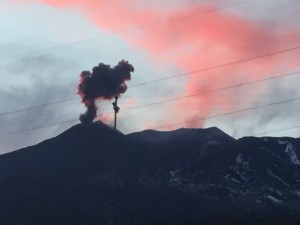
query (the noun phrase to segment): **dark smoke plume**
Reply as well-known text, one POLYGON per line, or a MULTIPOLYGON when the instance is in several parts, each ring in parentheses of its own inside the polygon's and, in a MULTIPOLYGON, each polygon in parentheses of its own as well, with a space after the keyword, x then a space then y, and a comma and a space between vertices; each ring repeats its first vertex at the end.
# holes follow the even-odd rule
POLYGON ((96 99, 105 100, 109 100, 126 92, 127 88, 126 81, 131 79, 131 72, 134 72, 134 67, 126 61, 122 60, 113 68, 109 65, 101 63, 97 66, 93 68, 92 72, 88 71, 83 71, 80 75, 80 82, 78 86, 78 93, 81 97, 82 101, 85 105, 87 109, 86 113, 80 115, 80 119, 81 123, 86 124, 91 123, 96 118, 97 112, 96 99))

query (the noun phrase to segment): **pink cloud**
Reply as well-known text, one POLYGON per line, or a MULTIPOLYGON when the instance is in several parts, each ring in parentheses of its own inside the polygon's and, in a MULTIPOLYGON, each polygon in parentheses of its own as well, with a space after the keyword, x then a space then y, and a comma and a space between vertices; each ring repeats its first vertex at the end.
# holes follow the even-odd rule
MULTIPOLYGON (((54 7, 77 7, 81 9, 83 14, 102 29, 111 32, 117 32, 147 24, 151 24, 156 21, 168 21, 131 32, 120 33, 132 46, 146 50, 153 59, 160 63, 177 65, 183 72, 187 72, 219 65, 298 46, 300 46, 300 31, 287 27, 280 27, 243 18, 233 14, 218 10, 208 13, 204 12, 208 10, 214 10, 216 6, 208 5, 194 4, 181 9, 157 10, 153 9, 149 10, 135 7, 134 1, 82 0, 40 0, 39 3, 50 5, 54 7), (193 15, 180 19, 172 19, 182 17, 182 15, 193 15)), ((251 81, 286 72, 292 71, 300 68, 300 50, 288 53, 279 54, 243 63, 233 65, 189 76, 185 88, 186 95, 204 92, 210 90, 243 82, 251 81)), ((205 94, 192 98, 188 98, 182 101, 174 102, 175 109, 173 115, 174 121, 189 120, 198 116, 206 117, 214 112, 232 110, 236 105, 234 98, 239 92, 232 88, 227 95, 213 94, 205 94), (184 106, 188 105, 188 111, 184 106)), ((256 88, 254 96, 241 96, 248 101, 253 102, 259 98, 259 93, 266 91, 267 85, 256 88)), ((199 121, 188 126, 202 126, 204 121, 199 121)), ((147 127, 151 122, 145 122, 147 127)))

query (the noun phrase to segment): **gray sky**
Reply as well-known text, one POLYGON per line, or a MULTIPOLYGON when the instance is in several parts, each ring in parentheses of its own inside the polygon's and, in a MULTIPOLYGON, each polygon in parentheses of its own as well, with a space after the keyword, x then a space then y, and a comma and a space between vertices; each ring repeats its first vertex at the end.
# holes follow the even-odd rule
MULTIPOLYGON (((164 130, 182 127, 205 127, 216 126, 237 138, 300 125, 298 121, 299 104, 297 100, 253 110, 242 111, 246 109, 300 97, 298 85, 300 78, 299 74, 268 80, 268 78, 282 75, 300 70, 300 49, 218 68, 216 66, 300 46, 299 5, 296 0, 271 0, 250 1, 230 0, 201 1, 193 0, 161 1, 93 0, 89 1, 73 0, 68 1, 48 0, 0 0, 0 82, 1 86, 0 91, 0 154, 34 144, 58 134, 79 122, 78 117, 85 109, 76 93, 80 73, 84 70, 90 70, 100 62, 115 65, 123 58, 129 61, 135 68, 128 90, 120 99, 119 129, 125 133, 140 131, 145 129, 156 128, 164 130), (203 69, 208 70, 200 72, 134 87, 130 86, 203 69), (265 81, 205 94, 201 93, 245 83, 261 80, 265 81), (139 108, 134 108, 146 105, 189 95, 196 96, 139 108), (243 112, 220 116, 235 111, 243 112)), ((98 114, 107 124, 112 124, 111 102, 99 102, 98 114)), ((269 134, 276 136, 299 136, 300 128, 269 134)))

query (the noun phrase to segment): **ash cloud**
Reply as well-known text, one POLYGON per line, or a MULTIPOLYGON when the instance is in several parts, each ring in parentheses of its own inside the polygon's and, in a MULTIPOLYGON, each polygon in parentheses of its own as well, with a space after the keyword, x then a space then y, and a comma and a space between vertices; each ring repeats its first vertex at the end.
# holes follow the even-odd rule
POLYGON ((134 67, 125 60, 121 60, 116 66, 112 67, 109 65, 103 63, 99 63, 99 65, 94 67, 91 72, 89 71, 83 71, 80 75, 80 82, 78 86, 78 93, 82 99, 82 103, 84 103, 87 109, 85 113, 80 115, 80 120, 82 124, 87 124, 92 122, 96 118, 97 112, 96 100, 109 100, 116 96, 120 97, 119 96, 127 91, 127 86, 125 82, 131 79, 131 72, 134 72, 134 67))

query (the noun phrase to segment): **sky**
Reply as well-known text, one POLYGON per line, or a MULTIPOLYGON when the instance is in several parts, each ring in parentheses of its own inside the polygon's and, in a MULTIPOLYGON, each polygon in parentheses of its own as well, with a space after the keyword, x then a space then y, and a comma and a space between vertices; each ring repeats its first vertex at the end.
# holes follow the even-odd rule
MULTIPOLYGON (((85 112, 85 107, 77 93, 80 72, 90 71, 101 62, 115 67, 123 58, 135 67, 131 80, 127 82, 128 89, 119 100, 118 129, 126 134, 147 129, 170 130, 181 128, 205 128, 215 126, 235 138, 246 136, 289 136, 298 137, 300 133, 300 123, 298 119, 300 91, 298 87, 300 79, 300 6, 297 0, 145 0, 0 0, 0 125, 0 154, 35 144, 52 137, 79 123, 79 115, 85 112)), ((113 116, 112 101, 97 101, 98 111, 97 118, 113 126, 113 116)))

